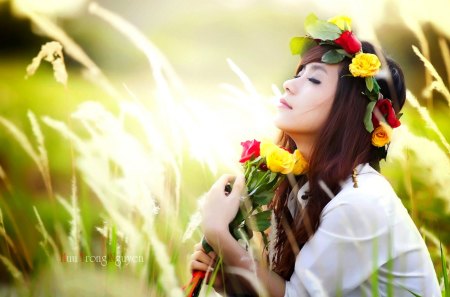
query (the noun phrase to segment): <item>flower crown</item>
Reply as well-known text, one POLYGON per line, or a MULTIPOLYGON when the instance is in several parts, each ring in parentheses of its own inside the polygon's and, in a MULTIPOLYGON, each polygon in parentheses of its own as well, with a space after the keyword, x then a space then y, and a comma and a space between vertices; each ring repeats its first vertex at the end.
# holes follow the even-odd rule
POLYGON ((351 29, 351 18, 344 16, 337 16, 332 18, 327 21, 319 20, 316 15, 310 13, 305 20, 305 30, 308 35, 303 37, 293 37, 290 42, 290 47, 292 54, 301 56, 314 46, 319 45, 329 45, 334 47, 322 55, 321 62, 329 64, 335 64, 341 62, 345 57, 353 59, 349 66, 349 70, 352 76, 364 78, 366 87, 363 93, 369 100, 364 119, 364 124, 367 131, 372 134, 372 144, 377 147, 384 147, 390 142, 392 135, 392 129, 401 125, 399 119, 402 114, 396 115, 390 99, 384 98, 380 91, 380 87, 375 78, 382 64, 376 54, 363 53, 361 43, 354 35, 351 29))

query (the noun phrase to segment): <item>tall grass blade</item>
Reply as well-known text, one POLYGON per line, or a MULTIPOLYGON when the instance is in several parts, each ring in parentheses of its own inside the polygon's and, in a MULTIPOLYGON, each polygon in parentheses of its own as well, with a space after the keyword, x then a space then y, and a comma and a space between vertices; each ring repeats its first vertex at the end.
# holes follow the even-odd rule
POLYGON ((445 297, 449 297, 450 295, 450 286, 448 276, 448 270, 446 258, 445 254, 443 250, 442 244, 440 241, 440 247, 441 263, 443 276, 444 282, 445 297))

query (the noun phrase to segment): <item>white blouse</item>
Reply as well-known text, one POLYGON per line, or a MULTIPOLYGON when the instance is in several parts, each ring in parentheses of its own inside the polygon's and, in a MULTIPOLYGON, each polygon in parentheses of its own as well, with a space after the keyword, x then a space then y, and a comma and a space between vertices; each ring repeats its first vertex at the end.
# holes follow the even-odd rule
MULTIPOLYGON (((285 297, 318 296, 373 296, 373 290, 378 290, 380 296, 386 296, 391 289, 391 296, 414 296, 409 291, 424 296, 441 296, 441 292, 430 256, 422 237, 407 211, 387 180, 367 163, 358 165, 357 170, 358 187, 354 189, 351 176, 342 185, 342 189, 322 210, 319 228, 304 246, 296 257, 295 268, 290 280, 286 282, 285 297), (372 273, 378 268, 377 274, 372 273), (394 261, 388 262, 391 257, 394 261)), ((288 207, 294 217, 299 208, 308 203, 300 197, 310 188, 307 182, 299 191, 296 199, 289 200, 288 207)))

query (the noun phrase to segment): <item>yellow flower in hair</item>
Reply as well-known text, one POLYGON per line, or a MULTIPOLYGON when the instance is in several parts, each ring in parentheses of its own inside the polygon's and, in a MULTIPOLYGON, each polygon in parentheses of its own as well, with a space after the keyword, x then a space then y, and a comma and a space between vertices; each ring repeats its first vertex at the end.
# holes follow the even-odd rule
POLYGON ((300 153, 298 149, 296 149, 293 154, 293 157, 295 161, 295 164, 292 170, 292 172, 295 176, 296 175, 302 174, 307 171, 308 167, 308 164, 306 160, 301 153, 300 153))
POLYGON ((343 31, 351 31, 351 23, 352 21, 350 17, 344 16, 340 15, 342 16, 336 16, 332 18, 331 18, 327 21, 336 25, 343 31))
POLYGON ((379 70, 381 66, 381 62, 375 54, 365 53, 358 53, 352 60, 352 62, 349 67, 351 74, 355 77, 366 77, 375 76, 379 70))
POLYGON ((393 130, 389 125, 383 122, 380 122, 380 124, 372 133, 372 144, 377 147, 382 147, 384 146, 391 141, 393 130))

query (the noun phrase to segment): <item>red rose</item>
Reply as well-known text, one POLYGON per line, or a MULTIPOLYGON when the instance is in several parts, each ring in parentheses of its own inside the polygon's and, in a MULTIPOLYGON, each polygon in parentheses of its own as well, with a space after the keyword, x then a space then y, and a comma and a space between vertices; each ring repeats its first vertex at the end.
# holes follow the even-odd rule
POLYGON ((377 119, 375 110, 378 110, 381 114, 386 120, 389 125, 393 128, 395 128, 401 125, 400 121, 396 118, 395 112, 389 99, 381 99, 379 100, 378 100, 374 108, 374 112, 372 114, 372 122, 374 127, 378 127, 379 125, 379 120, 377 119))
POLYGON ((253 141, 249 141, 241 142, 242 147, 243 145, 243 150, 240 161, 239 162, 243 163, 249 160, 253 157, 256 158, 260 156, 260 142, 255 140, 251 140, 253 141))
POLYGON ((334 40, 334 42, 343 48, 346 52, 350 54, 354 54, 360 51, 361 49, 361 42, 355 37, 351 31, 344 31, 340 36, 340 37, 334 40))

